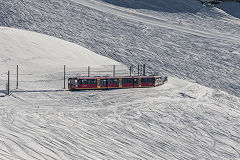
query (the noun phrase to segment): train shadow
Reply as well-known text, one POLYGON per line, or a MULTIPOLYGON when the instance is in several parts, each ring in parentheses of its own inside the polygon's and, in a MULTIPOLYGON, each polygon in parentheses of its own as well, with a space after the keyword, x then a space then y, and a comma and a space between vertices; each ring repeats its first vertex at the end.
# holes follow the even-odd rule
POLYGON ((184 98, 188 98, 195 99, 197 98, 193 97, 181 92, 182 93, 178 93, 184 98))
POLYGON ((0 98, 2 98, 6 96, 7 95, 6 90, 0 90, 0 98))
POLYGON ((61 90, 11 90, 11 93, 40 93, 43 92, 41 93, 50 92, 64 92, 69 90, 59 89, 61 90))

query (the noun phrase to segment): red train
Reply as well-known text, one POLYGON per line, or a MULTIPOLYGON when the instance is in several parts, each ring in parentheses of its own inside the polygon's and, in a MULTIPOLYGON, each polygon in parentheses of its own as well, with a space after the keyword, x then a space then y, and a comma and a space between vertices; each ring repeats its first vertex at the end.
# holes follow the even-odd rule
POLYGON ((68 89, 71 90, 84 90, 95 89, 93 90, 100 89, 113 89, 128 88, 132 88, 151 87, 156 87, 163 84, 164 83, 164 79, 160 76, 127 76, 125 77, 89 77, 69 78, 68 81, 68 89))

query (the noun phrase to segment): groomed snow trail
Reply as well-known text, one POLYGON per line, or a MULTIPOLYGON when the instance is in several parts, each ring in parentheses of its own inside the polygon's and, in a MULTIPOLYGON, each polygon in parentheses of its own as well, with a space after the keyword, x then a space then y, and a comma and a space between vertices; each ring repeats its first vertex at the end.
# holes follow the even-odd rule
POLYGON ((36 159, 42 160, 93 159, 182 159, 235 159, 240 158, 240 134, 239 129, 240 117, 239 98, 192 83, 174 78, 170 78, 168 83, 162 86, 155 88, 129 89, 104 91, 68 92, 45 92, 47 93, 37 92, 15 92, 9 97, 0 97, 1 114, 0 131, 0 159, 25 159, 29 160, 36 159))
POLYGON ((97 1, 95 0, 71 0, 73 1, 81 4, 88 7, 104 12, 116 15, 125 18, 140 22, 151 25, 153 25, 164 28, 178 31, 189 34, 212 39, 217 39, 229 41, 240 42, 240 37, 237 37, 233 35, 228 35, 223 33, 217 32, 219 33, 209 32, 203 31, 189 28, 185 26, 181 26, 177 21, 176 24, 171 24, 166 21, 163 20, 156 17, 144 14, 124 8, 97 1))

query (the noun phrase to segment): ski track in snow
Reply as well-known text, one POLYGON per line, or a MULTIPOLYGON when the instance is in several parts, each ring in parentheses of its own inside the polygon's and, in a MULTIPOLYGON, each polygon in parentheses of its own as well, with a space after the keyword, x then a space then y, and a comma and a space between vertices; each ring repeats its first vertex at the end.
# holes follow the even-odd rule
POLYGON ((172 78, 170 78, 169 82, 162 86, 155 88, 130 89, 103 91, 71 92, 36 92, 32 93, 26 92, 13 92, 12 96, 0 98, 0 106, 2 106, 0 116, 1 120, 0 133, 0 159, 55 159, 59 160, 74 159, 229 159, 240 158, 240 134, 239 130, 240 118, 240 99, 223 92, 217 91, 203 87, 197 84, 172 78))

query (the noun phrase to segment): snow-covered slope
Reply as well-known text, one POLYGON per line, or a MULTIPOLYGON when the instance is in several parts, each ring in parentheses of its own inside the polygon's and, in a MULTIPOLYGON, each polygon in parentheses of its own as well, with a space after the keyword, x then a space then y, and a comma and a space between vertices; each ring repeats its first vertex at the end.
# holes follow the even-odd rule
MULTIPOLYGON (((122 8, 118 6, 114 6, 116 10, 120 10, 124 14, 113 14, 117 12, 110 13, 105 9, 111 4, 92 0, 60 0, 44 1, 28 0, 22 1, 14 0, 10 1, 0 0, 0 25, 26 29, 39 32, 77 43, 97 53, 121 62, 127 65, 133 64, 146 63, 148 67, 147 69, 169 75, 193 80, 200 84, 214 88, 218 88, 234 95, 239 95, 240 91, 239 55, 240 51, 238 37, 240 37, 240 21, 215 8, 197 5, 197 7, 201 7, 198 12, 164 12, 155 10, 141 9, 122 8), (93 5, 101 3, 101 9, 96 7, 100 5, 93 5)), ((170 1, 165 1, 161 0, 160 2, 165 4, 176 9, 177 5, 170 5, 170 1)), ((195 0, 193 1, 188 8, 195 8, 195 0)))
POLYGON ((165 159, 216 159, 220 160, 229 159, 238 159, 240 151, 240 133, 239 129, 240 119, 240 99, 223 92, 204 87, 197 84, 173 78, 170 78, 168 83, 162 86, 155 88, 148 88, 104 91, 72 92, 15 92, 9 97, 0 97, 0 159, 7 160, 11 159, 16 160, 21 159, 58 160, 105 159, 132 159, 154 159, 158 160, 165 159))
POLYGON ((232 2, 226 2, 224 3, 218 4, 217 7, 223 10, 231 15, 235 17, 240 18, 240 3, 232 2))
POLYGON ((68 71, 72 68, 80 68, 85 63, 95 65, 115 64, 119 63, 97 55, 77 45, 54 38, 31 32, 6 28, 0 28, 0 68, 1 76, 0 84, 5 87, 7 70, 11 69, 11 80, 15 83, 15 74, 16 64, 20 64, 20 89, 14 90, 10 96, 3 95, 0 87, 0 159, 6 160, 13 159, 67 160, 72 159, 168 159, 240 159, 240 145, 240 97, 240 47, 238 38, 240 34, 239 28, 240 22, 217 8, 197 6, 196 12, 190 11, 195 5, 188 6, 189 12, 183 12, 175 6, 170 5, 171 1, 159 0, 159 2, 169 6, 170 12, 155 8, 150 10, 149 6, 153 0, 144 8, 135 9, 131 7, 125 8, 94 0, 58 0, 44 1, 36 0, 12 1, 0 0, 0 25, 26 29, 42 33, 80 44, 99 54, 104 55, 129 65, 130 64, 147 63, 147 69, 191 80, 191 82, 170 77, 168 83, 156 88, 147 88, 120 90, 72 92, 57 90, 62 88, 62 73, 64 64, 68 65, 68 71), (79 54, 86 58, 79 62, 79 54), (212 89, 204 86, 209 86, 216 89, 212 89))
MULTIPOLYGON (((14 81, 14 87, 16 80, 16 66, 19 65, 20 73, 20 80, 23 81, 46 80, 44 81, 50 80, 55 83, 51 83, 51 87, 56 87, 55 82, 62 79, 63 65, 67 65, 68 71, 73 68, 78 68, 78 74, 79 75, 81 71, 80 68, 83 67, 87 68, 88 66, 100 68, 106 65, 121 65, 120 63, 103 56, 98 55, 87 49, 76 44, 45 35, 28 31, 21 30, 12 28, 0 27, 0 78, 1 86, 0 90, 5 88, 5 84, 7 79, 6 71, 10 70, 12 75, 11 80, 14 81)), ((29 89, 29 83, 24 83, 29 89)), ((36 89, 36 85, 31 87, 36 89)), ((25 88, 22 85, 21 88, 25 88)), ((60 86, 59 84, 58 90, 60 86)))
POLYGON ((195 0, 173 0, 169 1, 163 0, 120 0, 102 0, 102 1, 110 3, 116 5, 128 8, 141 9, 154 10, 158 11, 171 12, 184 12, 195 13, 199 12, 202 8, 202 6, 200 2, 195 0))
MULTIPOLYGON (((156 16, 150 16, 145 14, 137 13, 134 11, 130 11, 126 9, 122 8, 116 7, 112 5, 103 4, 103 3, 95 1, 77 0, 72 0, 97 10, 102 11, 122 17, 147 24, 158 26, 164 28, 182 32, 183 33, 185 33, 201 37, 208 38, 216 40, 220 40, 224 39, 224 40, 236 42, 240 42, 240 40, 238 36, 237 36, 221 33, 215 34, 217 33, 212 33, 208 31, 203 31, 189 28, 185 26, 178 25, 169 23, 168 22, 161 19, 156 16)), ((165 3, 169 4, 166 2, 165 2, 165 3)), ((159 6, 161 6, 160 3, 159 6)))
POLYGON ((22 159, 30 160, 35 159, 41 160, 96 159, 194 159, 232 159, 239 158, 240 146, 239 139, 240 107, 240 98, 221 91, 214 90, 194 83, 170 77, 168 83, 156 88, 148 88, 102 91, 73 92, 49 90, 49 86, 56 89, 62 81, 58 76, 63 64, 80 67, 91 64, 97 66, 119 63, 95 54, 80 46, 51 37, 36 33, 15 29, 0 27, 1 55, 1 77, 5 80, 5 70, 15 68, 17 64, 21 64, 21 89, 13 90, 11 96, 6 96, 0 92, 0 159, 7 160, 11 159, 15 160, 22 159), (48 89, 38 83, 43 78, 47 81, 48 89), (52 69, 57 73, 53 77, 52 69))
POLYGON ((120 65, 120 63, 103 56, 98 55, 87 49, 73 43, 68 42, 52 37, 41 34, 12 28, 0 27, 0 53, 1 71, 13 65, 16 66, 16 64, 22 65, 33 71, 37 70, 42 68, 44 72, 47 72, 47 69, 56 68, 62 67, 64 64, 70 67, 83 67, 89 66, 100 67, 104 65, 120 65))

